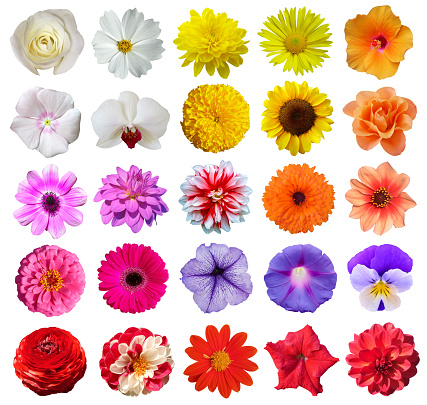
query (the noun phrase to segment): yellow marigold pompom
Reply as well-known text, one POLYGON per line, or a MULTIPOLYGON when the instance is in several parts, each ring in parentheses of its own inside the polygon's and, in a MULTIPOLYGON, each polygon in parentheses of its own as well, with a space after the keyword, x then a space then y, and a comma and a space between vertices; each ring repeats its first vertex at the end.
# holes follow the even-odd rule
POLYGON ((246 30, 237 27, 238 21, 228 18, 226 13, 219 13, 215 15, 212 9, 206 8, 203 12, 201 17, 194 9, 190 13, 191 17, 190 21, 184 22, 179 28, 178 38, 173 41, 179 50, 187 52, 179 58, 184 60, 182 68, 194 62, 194 75, 198 76, 204 67, 210 76, 214 74, 216 69, 222 78, 226 79, 230 72, 229 63, 234 66, 238 67, 244 62, 240 55, 248 52, 248 48, 244 45, 250 41, 242 41, 246 34, 246 30))
POLYGON ((203 85, 191 90, 183 107, 183 120, 181 123, 183 131, 185 135, 195 147, 201 149, 206 152, 211 152, 215 153, 235 147, 243 138, 250 126, 249 115, 249 106, 240 93, 232 87, 228 85, 221 84, 219 85, 203 85))

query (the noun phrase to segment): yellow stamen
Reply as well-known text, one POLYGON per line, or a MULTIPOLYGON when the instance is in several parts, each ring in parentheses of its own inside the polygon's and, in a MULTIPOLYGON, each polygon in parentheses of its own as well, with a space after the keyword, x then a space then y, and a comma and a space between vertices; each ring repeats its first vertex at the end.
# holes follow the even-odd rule
POLYGON ((227 369, 231 362, 230 358, 228 353, 223 350, 219 351, 214 352, 210 358, 212 368, 213 368, 217 371, 223 371, 227 369))
POLYGON ((377 208, 383 208, 390 202, 392 198, 388 192, 384 187, 379 187, 374 193, 371 197, 371 201, 373 205, 377 208))
POLYGON ((122 40, 117 43, 118 50, 122 52, 122 53, 126 53, 125 54, 131 51, 132 51, 132 44, 130 41, 126 40, 122 40))
POLYGON ((138 377, 143 377, 146 373, 148 370, 149 364, 147 360, 141 357, 136 357, 132 362, 132 367, 135 373, 136 373, 138 377))
POLYGON ((49 291, 49 292, 54 290, 57 291, 63 287, 63 280, 59 272, 55 270, 47 270, 42 276, 39 282, 39 286, 41 286, 45 291, 49 291))
POLYGON ((297 54, 301 52, 306 48, 307 42, 306 38, 302 35, 299 33, 293 33, 289 35, 285 39, 284 43, 286 47, 289 51, 290 52, 294 54, 297 54))
POLYGON ((376 298, 378 295, 382 295, 386 297, 391 294, 389 286, 384 282, 381 280, 372 288, 371 293, 371 294, 375 295, 376 298))

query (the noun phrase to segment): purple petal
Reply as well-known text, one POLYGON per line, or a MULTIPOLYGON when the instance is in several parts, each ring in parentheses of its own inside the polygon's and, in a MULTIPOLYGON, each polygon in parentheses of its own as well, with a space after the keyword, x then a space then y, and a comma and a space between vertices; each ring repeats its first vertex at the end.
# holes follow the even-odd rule
POLYGON ((126 208, 124 202, 120 200, 116 199, 117 200, 112 200, 111 203, 110 208, 113 212, 118 213, 124 212, 126 208))
POLYGON ((187 279, 190 286, 191 283, 189 279, 193 276, 200 276, 202 275, 207 276, 211 274, 215 268, 215 265, 210 261, 204 260, 206 261, 201 261, 197 259, 192 259, 188 262, 187 262, 181 270, 181 274, 183 275, 182 281, 190 291, 195 292, 195 290, 192 290, 187 284, 187 279))
POLYGON ((136 212, 139 208, 139 204, 138 203, 135 199, 129 198, 125 200, 125 204, 126 210, 127 210, 132 213, 136 212))
POLYGON ((347 265, 349 273, 351 273, 354 267, 358 264, 364 265, 365 266, 369 268, 371 268, 371 260, 375 257, 375 253, 378 248, 378 246, 374 245, 365 249, 357 254, 349 261, 347 265))
POLYGON ((44 183, 42 178, 38 175, 38 173, 34 171, 31 171, 27 173, 27 180, 30 185, 35 189, 41 193, 43 194, 46 190, 45 183, 44 183))
POLYGON ((123 225, 125 222, 125 211, 118 213, 114 213, 114 216, 112 220, 112 226, 114 227, 123 225))
POLYGON ((130 227, 134 227, 132 226, 136 225, 139 220, 140 217, 139 212, 135 212, 131 213, 129 211, 125 211, 125 216, 126 224, 130 227))
POLYGON ((216 287, 217 283, 217 279, 213 276, 207 276, 209 277, 202 276, 197 278, 193 277, 193 282, 197 282, 198 285, 196 290, 197 290, 193 297, 194 300, 201 310, 206 313, 217 312, 225 308, 227 305, 225 298, 221 293, 222 289, 216 287))
POLYGON ((397 289, 399 293, 406 291, 410 289, 413 283, 412 276, 409 274, 399 269, 393 269, 385 272, 382 278, 385 282, 389 284, 393 284, 397 289))
POLYGON ((322 257, 324 257, 321 250, 314 246, 310 244, 304 244, 302 250, 302 256, 299 265, 302 266, 309 268, 313 265, 320 261, 322 257))
POLYGON ((77 226, 81 224, 83 220, 83 214, 78 210, 72 207, 70 207, 65 205, 61 207, 61 212, 60 214, 63 220, 69 225, 73 226, 77 226))
POLYGON ((354 267, 352 272, 350 276, 350 280, 353 287, 356 291, 360 292, 366 287, 374 284, 381 279, 376 270, 368 268, 364 265, 359 264, 354 267))
POLYGON ((144 225, 144 219, 141 217, 139 217, 139 219, 137 223, 131 227, 131 229, 133 233, 137 233, 141 230, 143 225, 144 225))
POLYGON ((57 191, 59 195, 63 195, 69 192, 77 180, 77 178, 73 172, 69 171, 61 178, 57 187, 57 191))
POLYGON ((196 253, 196 258, 199 262, 204 263, 206 263, 206 268, 208 268, 212 269, 211 272, 215 268, 216 264, 212 255, 209 248, 206 245, 202 244, 197 248, 196 253))
POLYGON ((35 220, 35 219, 39 214, 41 210, 40 206, 29 205, 25 205, 14 212, 14 216, 18 221, 21 225, 26 226, 35 220))
POLYGON ((57 187, 59 181, 58 168, 56 165, 50 164, 44 168, 42 172, 43 180, 45 184, 46 188, 46 190, 55 191, 56 191, 57 187))
POLYGON ((43 233, 46 229, 48 225, 49 217, 43 210, 39 210, 39 213, 32 223, 31 230, 32 234, 35 235, 39 235, 43 233))
POLYGON ((42 193, 41 193, 36 189, 29 184, 25 179, 24 181, 20 182, 18 186, 18 193, 26 193, 31 194, 39 198, 41 197, 42 193))
POLYGON ((303 250, 303 245, 297 245, 293 246, 290 246, 283 250, 283 253, 286 258, 290 264, 292 268, 294 268, 300 266, 300 264, 302 257, 304 249, 303 250))
POLYGON ((81 206, 85 204, 87 200, 87 195, 83 189, 77 187, 72 189, 61 197, 64 199, 66 205, 73 206, 71 207, 81 206))
POLYGON ((36 195, 28 193, 19 193, 15 195, 15 198, 21 203, 25 204, 29 204, 33 205, 39 203, 40 201, 40 194, 36 195))
POLYGON ((101 216, 102 223, 106 225, 107 224, 111 221, 112 221, 113 217, 114 217, 114 213, 112 212, 108 213, 110 214, 105 214, 101 216))
POLYGON ((372 259, 369 267, 376 269, 378 273, 381 277, 386 271, 393 269, 399 269, 407 273, 412 270, 413 262, 407 253, 404 252, 399 248, 393 245, 386 244, 378 247, 375 253, 375 257, 372 259))
POLYGON ((53 216, 49 217, 48 225, 47 229, 53 238, 56 239, 60 238, 65 232, 66 230, 63 219, 62 219, 60 215, 55 215, 57 216, 53 216))

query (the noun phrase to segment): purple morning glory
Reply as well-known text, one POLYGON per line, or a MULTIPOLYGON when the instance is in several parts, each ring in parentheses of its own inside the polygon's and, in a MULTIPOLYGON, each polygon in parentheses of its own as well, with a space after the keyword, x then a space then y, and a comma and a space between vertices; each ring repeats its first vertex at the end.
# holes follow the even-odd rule
POLYGON ((269 268, 264 278, 267 288, 267 294, 273 302, 287 310, 297 312, 313 312, 322 304, 330 299, 333 294, 333 290, 336 286, 337 276, 332 263, 328 256, 319 249, 309 244, 305 245, 297 245, 288 247, 278 254, 270 261, 269 268))
POLYGON ((397 294, 408 290, 413 285, 412 277, 409 273, 412 269, 413 262, 409 255, 404 252, 396 246, 386 244, 379 246, 370 246, 352 258, 348 263, 348 269, 352 286, 360 293, 359 297, 362 306, 371 311, 393 310, 400 306, 400 299, 397 294))
POLYGON ((204 313, 217 312, 225 308, 227 304, 234 305, 240 304, 247 299, 252 292, 253 287, 250 276, 247 272, 248 266, 246 257, 240 249, 233 247, 229 247, 223 244, 216 244, 212 243, 209 247, 205 245, 200 245, 197 249, 196 254, 196 258, 190 260, 181 270, 182 276, 182 281, 187 288, 194 293, 193 298, 196 303, 204 313))

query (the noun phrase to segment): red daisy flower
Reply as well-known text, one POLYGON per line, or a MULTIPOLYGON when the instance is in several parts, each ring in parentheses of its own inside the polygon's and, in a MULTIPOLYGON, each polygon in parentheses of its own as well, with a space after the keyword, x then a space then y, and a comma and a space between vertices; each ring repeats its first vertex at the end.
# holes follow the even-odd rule
POLYGON ((224 325, 219 332, 214 326, 210 325, 206 329, 206 341, 199 336, 191 335, 190 340, 192 346, 186 349, 187 356, 197 361, 185 369, 184 374, 188 376, 188 381, 196 383, 194 388, 198 391, 208 388, 213 393, 217 387, 222 396, 227 399, 230 395, 232 390, 236 392, 240 392, 240 384, 250 386, 254 383, 247 371, 254 371, 258 369, 257 365, 248 359, 257 353, 257 348, 250 346, 243 346, 247 338, 247 334, 243 332, 238 333, 230 339, 230 329, 229 325, 224 325))

